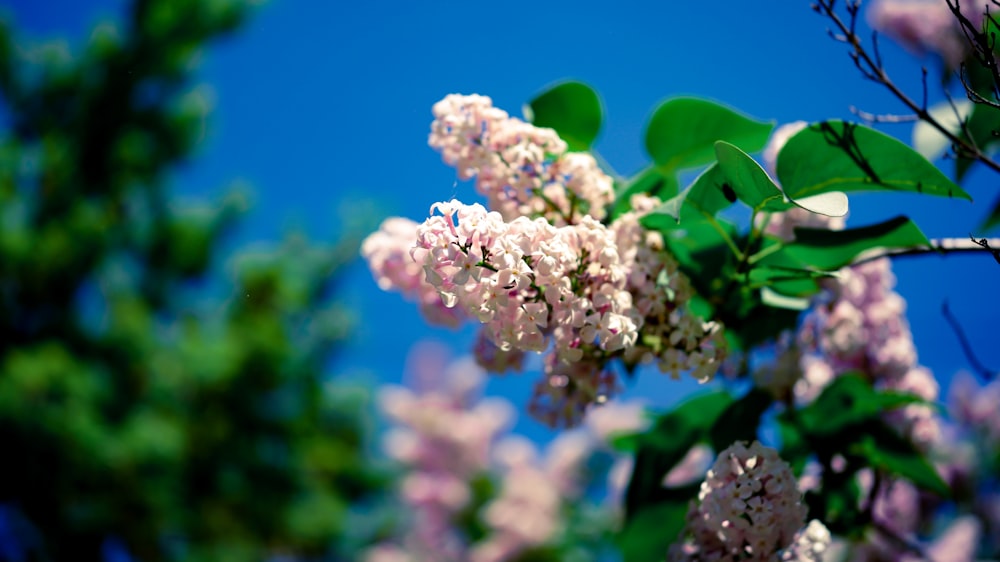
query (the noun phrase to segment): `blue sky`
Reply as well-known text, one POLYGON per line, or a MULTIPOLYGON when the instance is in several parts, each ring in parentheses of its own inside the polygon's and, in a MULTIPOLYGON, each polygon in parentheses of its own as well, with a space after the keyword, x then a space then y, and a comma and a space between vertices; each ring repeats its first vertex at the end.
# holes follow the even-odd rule
MULTIPOLYGON (((658 101, 677 95, 696 95, 722 102, 755 117, 779 122, 851 117, 851 104, 874 113, 901 112, 901 106, 877 85, 862 80, 843 48, 826 36, 828 22, 809 9, 809 2, 522 2, 368 2, 271 0, 235 35, 213 45, 201 56, 197 78, 212 88, 215 107, 196 158, 175 173, 172 183, 177 193, 212 197, 236 179, 252 185, 256 203, 236 235, 235 244, 277 239, 291 227, 318 239, 332 239, 347 218, 369 212, 423 219, 431 203, 453 197, 473 199, 471 184, 455 184, 455 175, 426 144, 433 102, 452 92, 484 94, 512 114, 548 84, 568 77, 589 83, 604 97, 606 121, 596 148, 620 173, 631 174, 648 162, 641 143, 644 122, 658 101)), ((967 364, 939 310, 946 297, 987 365, 1000 365, 996 344, 1000 268, 985 256, 897 260, 898 289, 909 302, 909 316, 922 362, 944 379, 967 364)), ((342 291, 361 323, 336 368, 349 375, 399 382, 408 346, 429 337, 452 344, 458 352, 467 347, 473 332, 428 329, 414 307, 396 295, 379 291, 361 262, 351 266, 342 291)), ((906 212, 932 237, 964 236, 973 231, 996 196, 996 177, 978 169, 966 185, 976 203, 898 194, 852 196, 849 224, 864 225, 906 212)), ((4 5, 27 39, 86 38, 95 23, 119 17, 124 0, 10 0, 4 5)), ((626 393, 667 405, 695 387, 647 373, 626 393)), ((885 42, 882 52, 893 77, 906 88, 919 93, 920 61, 937 71, 935 60, 917 61, 885 42)), ((524 402, 534 375, 492 381, 488 391, 524 402)), ((909 126, 882 129, 908 141, 909 126)), ((521 428, 542 436, 537 424, 522 420, 521 428)))

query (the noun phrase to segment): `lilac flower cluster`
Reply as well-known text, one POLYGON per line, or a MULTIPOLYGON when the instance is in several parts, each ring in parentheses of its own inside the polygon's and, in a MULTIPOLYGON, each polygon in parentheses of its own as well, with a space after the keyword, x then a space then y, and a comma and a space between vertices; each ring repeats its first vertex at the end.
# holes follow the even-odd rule
POLYGON ((381 408, 396 425, 384 440, 387 453, 408 468, 398 494, 411 515, 402 538, 377 544, 367 551, 366 562, 498 562, 514 559, 533 548, 554 543, 566 534, 565 510, 579 502, 587 484, 584 467, 596 450, 607 450, 608 439, 614 434, 639 430, 646 423, 638 406, 612 403, 592 411, 585 426, 562 434, 542 453, 526 438, 501 434, 512 417, 512 407, 501 399, 483 400, 476 398, 485 374, 469 359, 442 366, 439 352, 418 356, 418 368, 433 379, 432 369, 444 370, 444 376, 417 392, 403 387, 385 387, 381 394, 381 408), (473 505, 470 480, 484 477, 498 481, 498 491, 481 506, 473 505), (483 539, 471 540, 461 527, 460 518, 476 508, 473 514, 487 531, 483 539))
POLYGON ((492 106, 492 100, 485 96, 452 94, 435 104, 433 110, 435 118, 428 143, 440 151, 445 162, 455 167, 463 181, 475 177, 477 190, 488 199, 489 207, 508 221, 523 216, 543 216, 556 225, 576 222, 580 217, 579 210, 598 220, 604 217, 604 207, 614 200, 612 179, 600 170, 594 158, 589 154, 567 152, 567 145, 552 129, 540 128, 508 116, 506 112, 492 106))
POLYGON ((755 442, 749 446, 744 443, 736 443, 720 453, 701 486, 697 502, 692 502, 681 538, 670 548, 669 559, 673 561, 735 561, 820 560, 830 540, 830 534, 820 522, 814 521, 805 526, 807 510, 801 501, 801 495, 790 467, 780 458, 775 450, 755 442))
POLYGON ((391 458, 411 468, 401 483, 399 493, 404 503, 411 508, 412 520, 401 547, 389 544, 379 546, 369 552, 368 562, 395 560, 439 560, 443 562, 465 560, 466 540, 456 531, 453 521, 468 505, 472 496, 469 481, 489 469, 493 443, 512 418, 513 410, 507 402, 499 399, 479 401, 477 395, 482 383, 482 372, 469 360, 454 363, 441 373, 429 373, 441 363, 436 358, 441 354, 432 350, 418 357, 418 362, 426 362, 420 368, 427 373, 425 387, 419 393, 403 387, 384 387, 380 395, 380 409, 397 426, 386 433, 385 449, 391 458))
MULTIPOLYGON (((866 374, 877 388, 914 394, 928 401, 937 400, 939 391, 937 382, 927 369, 918 365, 916 350, 905 314, 905 300, 894 290, 895 280, 889 259, 884 258, 841 269, 837 277, 824 282, 824 290, 794 336, 786 334, 778 341, 776 359, 753 374, 757 385, 768 389, 782 400, 792 393, 799 404, 810 403, 835 376, 852 370, 866 374)), ((912 404, 888 414, 888 418, 917 443, 926 446, 938 437, 940 420, 929 405, 912 404)), ((788 212, 771 214, 766 232, 783 240, 793 240, 795 226, 836 229, 844 228, 841 220, 796 209, 788 212)), ((764 150, 766 165, 773 170, 778 153, 787 140, 804 127, 804 123, 798 122, 779 127, 764 150)))
MULTIPOLYGON (((930 401, 937 400, 939 391, 938 384, 928 369, 918 365, 916 350, 905 314, 905 301, 893 288, 895 280, 889 259, 883 258, 841 270, 839 279, 827 285, 829 300, 815 307, 800 328, 799 343, 805 350, 819 355, 836 374, 854 370, 865 373, 877 388, 906 392, 930 401)), ((937 439, 940 430, 938 417, 931 406, 923 404, 911 404, 888 414, 889 418, 916 443, 926 445, 937 439)), ((795 390, 811 396, 818 391, 805 384, 795 390)))
POLYGON ((578 423, 588 405, 608 400, 618 389, 617 378, 608 365, 618 358, 630 366, 655 362, 661 371, 675 377, 689 370, 699 381, 711 378, 726 355, 725 341, 719 325, 702 321, 686 309, 693 291, 664 246, 661 235, 643 230, 638 220, 661 202, 643 195, 632 198, 632 210, 606 225, 600 221, 613 197, 610 180, 586 154, 570 153, 555 133, 508 117, 485 97, 451 95, 435 105, 430 141, 463 179, 475 177, 478 190, 488 197, 489 207, 452 201, 433 204, 430 217, 418 226, 404 219, 390 219, 363 243, 362 251, 381 287, 397 289, 418 302, 431 321, 452 326, 465 317, 484 324, 475 355, 492 373, 520 368, 525 352, 545 353, 542 376, 528 410, 551 425, 578 423))

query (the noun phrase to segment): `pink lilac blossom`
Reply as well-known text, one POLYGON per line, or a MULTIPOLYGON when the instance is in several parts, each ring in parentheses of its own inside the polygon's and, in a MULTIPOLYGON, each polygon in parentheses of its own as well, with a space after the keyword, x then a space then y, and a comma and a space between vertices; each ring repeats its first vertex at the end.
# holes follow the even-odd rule
POLYGON ((955 422, 967 427, 979 434, 992 446, 1000 446, 1000 379, 996 379, 984 385, 980 385, 968 372, 960 372, 955 375, 949 391, 950 411, 955 422))
MULTIPOLYGON (((975 517, 966 515, 955 518, 948 527, 932 541, 924 546, 924 556, 917 556, 897 540, 889 538, 882 533, 869 533, 863 542, 851 546, 851 559, 859 562, 893 560, 906 561, 927 560, 935 562, 974 562, 981 532, 981 525, 975 517)), ((876 496, 873 508, 873 517, 896 536, 901 537, 912 544, 917 544, 918 532, 927 525, 935 504, 927 505, 914 485, 904 480, 894 480, 883 486, 876 496)), ((859 474, 859 483, 863 496, 868 496, 872 481, 871 471, 865 471, 859 474)))
POLYGON ((492 106, 492 100, 486 96, 452 94, 435 104, 429 144, 441 152, 443 160, 457 169, 459 177, 464 180, 476 177, 476 189, 487 198, 491 209, 499 212, 504 219, 509 221, 521 216, 542 216, 559 225, 577 222, 587 215, 599 220, 605 216, 604 207, 614 201, 613 180, 600 170, 594 158, 589 154, 567 152, 567 145, 552 129, 540 128, 511 117, 505 112, 492 106))
POLYGON ((475 545, 470 556, 470 562, 498 562, 515 559, 517 555, 530 548, 546 544, 563 531, 562 511, 565 503, 577 499, 580 493, 581 466, 592 452, 594 445, 589 436, 578 431, 561 434, 548 448, 545 457, 541 459, 532 443, 520 437, 512 437, 498 445, 498 455, 504 474, 499 495, 484 508, 483 517, 491 532, 488 538, 475 545))
MULTIPOLYGON (((840 270, 838 278, 825 284, 829 301, 817 305, 804 321, 798 336, 799 345, 808 353, 817 355, 827 362, 834 373, 859 371, 867 375, 877 388, 912 393, 928 401, 937 400, 939 392, 938 386, 930 371, 918 365, 916 350, 905 314, 905 301, 893 290, 895 280, 889 259, 883 258, 840 270)), ((888 414, 886 418, 917 444, 925 447, 937 439, 940 432, 939 419, 930 405, 912 404, 888 414)), ((811 395, 817 389, 809 389, 811 395)))
POLYGON ((637 330, 636 319, 631 311, 631 296, 625 289, 625 268, 620 262, 612 233, 601 224, 586 216, 577 224, 556 228, 543 219, 530 220, 523 216, 506 223, 497 212, 488 212, 480 204, 468 205, 453 200, 431 207, 442 214, 430 217, 418 227, 416 245, 412 252, 415 261, 423 265, 428 281, 437 288, 446 306, 458 308, 488 326, 487 337, 502 350, 515 349, 540 352, 547 350, 550 331, 558 358, 568 362, 578 361, 588 354, 617 351, 635 342, 637 330))
POLYGON ((429 218, 419 225, 403 219, 390 219, 363 243, 363 252, 381 288, 397 288, 418 302, 430 320, 454 326, 463 318, 476 318, 483 326, 474 351, 479 363, 493 373, 522 370, 526 352, 544 353, 543 372, 528 410, 551 425, 578 424, 587 405, 604 402, 619 390, 617 377, 610 367, 619 358, 628 369, 651 362, 676 379, 684 371, 703 382, 715 375, 727 352, 721 324, 701 320, 687 308, 694 290, 664 246, 662 235, 642 229, 638 219, 661 203, 657 198, 640 195, 631 198, 632 209, 607 226, 598 221, 613 198, 612 180, 597 169, 591 155, 571 152, 552 130, 538 128, 509 117, 486 97, 450 95, 436 105, 430 142, 465 180, 476 176, 478 189, 488 197, 490 208, 451 201, 434 204, 429 218))
MULTIPOLYGON (((385 448, 389 456, 409 467, 409 473, 402 479, 399 494, 413 516, 409 531, 403 541, 403 548, 413 560, 446 562, 466 560, 466 540, 454 529, 453 518, 467 506, 471 496, 469 480, 489 469, 492 443, 512 418, 513 410, 504 400, 476 400, 485 374, 470 360, 458 361, 437 374, 428 372, 438 365, 433 352, 418 349, 415 358, 417 377, 423 381, 421 392, 415 392, 407 388, 390 386, 383 388, 379 396, 381 409, 397 426, 385 436, 385 448)), ((397 554, 392 545, 382 545, 368 553, 367 561, 390 560, 397 554)))
MULTIPOLYGON (((587 483, 586 463, 597 451, 612 452, 608 444, 612 436, 644 430, 648 422, 641 403, 613 401, 589 408, 582 427, 560 434, 541 455, 534 444, 518 435, 503 440, 496 446, 496 458, 504 473, 499 495, 484 508, 484 518, 492 533, 487 539, 475 545, 470 557, 471 562, 497 562, 514 559, 528 549, 548 543, 565 530, 563 518, 567 504, 575 502, 581 498, 587 483)), ((629 461, 620 455, 613 466, 618 467, 629 461)), ((613 497, 620 497, 620 489, 612 488, 608 494, 613 497)), ((612 502, 604 509, 618 511, 618 502, 612 502)))
MULTIPOLYGON (((937 400, 939 391, 936 381, 928 370, 918 365, 916 351, 905 315, 905 300, 894 291, 895 281, 889 259, 884 258, 841 269, 837 277, 823 282, 824 290, 803 322, 794 338, 786 334, 776 343, 776 360, 754 372, 755 383, 782 400, 792 399, 799 404, 810 403, 835 376, 849 371, 861 371, 880 389, 908 392, 929 401, 937 400)), ((912 404, 887 414, 887 419, 917 444, 928 447, 940 434, 940 420, 930 405, 912 404)), ((765 231, 782 240, 792 241, 796 225, 837 230, 843 227, 842 220, 795 209, 788 212, 771 214, 765 231)), ((769 167, 773 170, 774 160, 786 141, 803 127, 801 122, 780 127, 773 135, 765 151, 769 167)))
POLYGON ((668 558, 673 561, 694 561, 726 560, 767 561, 780 560, 784 551, 790 547, 794 550, 799 542, 807 543, 803 553, 822 550, 818 545, 823 536, 815 527, 806 529, 805 535, 798 534, 805 526, 807 513, 790 466, 778 457, 777 451, 755 441, 751 446, 738 442, 721 452, 703 482, 696 502, 692 502, 687 518, 687 523, 679 539, 670 549, 668 558))
POLYGON ((676 260, 665 251, 661 233, 644 229, 638 221, 660 204, 660 199, 640 194, 632 197, 630 201, 632 210, 620 216, 610 227, 615 234, 619 254, 625 263, 632 264, 628 272, 627 287, 632 296, 636 311, 641 315, 641 334, 636 343, 625 350, 624 359, 628 366, 655 362, 659 370, 676 379, 683 372, 690 372, 695 379, 704 382, 713 377, 728 352, 721 325, 713 322, 707 323, 692 313, 687 306, 694 292, 688 279, 679 269, 676 260))
POLYGON ((399 490, 399 497, 412 515, 399 542, 383 542, 366 551, 365 562, 499 562, 513 559, 533 548, 561 540, 565 530, 565 512, 580 502, 587 482, 586 464, 596 451, 610 451, 607 442, 611 435, 641 430, 646 422, 639 405, 612 402, 590 408, 594 417, 578 429, 562 433, 541 453, 531 441, 519 436, 500 436, 514 414, 508 402, 478 398, 485 373, 468 358, 447 364, 440 347, 420 345, 411 356, 410 381, 415 390, 386 385, 380 393, 381 410, 397 425, 387 433, 384 444, 388 455, 408 468, 399 490), (498 491, 474 516, 485 525, 486 537, 474 542, 460 527, 459 516, 470 508, 472 478, 485 477, 499 481, 498 491))
POLYGON ((404 218, 392 217, 385 220, 380 226, 379 230, 367 237, 362 243, 361 253, 367 262, 377 283, 382 290, 394 289, 402 293, 407 298, 417 302, 425 318, 432 324, 456 327, 464 320, 460 309, 450 308, 445 306, 438 291, 430 284, 425 281, 422 265, 415 262, 409 253, 416 238, 418 223, 404 218))
MULTIPOLYGON (((920 55, 931 53, 938 54, 950 69, 956 69, 967 55, 970 47, 954 15, 949 8, 946 0, 882 0, 873 4, 867 14, 870 25, 875 29, 891 37, 913 53, 920 55)), ((985 11, 990 4, 989 0, 963 0, 961 4, 963 13, 972 23, 977 30, 983 22, 985 11)))

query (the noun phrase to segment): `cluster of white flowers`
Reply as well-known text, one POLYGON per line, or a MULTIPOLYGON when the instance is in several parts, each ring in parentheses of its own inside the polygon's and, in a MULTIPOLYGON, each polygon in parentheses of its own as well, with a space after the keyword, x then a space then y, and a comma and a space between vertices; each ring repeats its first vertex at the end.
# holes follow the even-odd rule
POLYGON ((613 199, 612 183, 588 154, 566 152, 566 145, 555 133, 508 117, 485 97, 451 95, 435 105, 430 142, 465 180, 475 177, 478 190, 487 196, 489 207, 452 201, 433 204, 430 217, 420 224, 393 217, 364 242, 362 251, 381 287, 398 289, 419 303, 430 321, 453 326, 463 319, 475 319, 484 325, 474 354, 492 373, 521 368, 525 352, 545 353, 543 374, 528 410, 552 425, 579 423, 587 406, 608 400, 619 387, 609 363, 620 358, 628 367, 654 362, 674 378, 687 371, 702 382, 712 377, 727 354, 721 326, 698 319, 686 306, 694 291, 666 250, 661 235, 643 230, 638 220, 661 202, 643 194, 632 198, 633 210, 604 225, 605 208, 613 199))
POLYGON ((522 216, 543 216, 555 225, 575 222, 585 214, 597 219, 604 218, 604 207, 613 201, 614 196, 612 179, 600 169, 590 154, 567 152, 567 144, 551 129, 538 127, 509 116, 506 112, 494 107, 490 98, 485 96, 452 94, 435 104, 433 110, 435 118, 428 143, 440 151, 445 162, 455 167, 461 179, 476 178, 476 189, 487 198, 491 209, 499 212, 506 221, 522 216))
POLYGON ((745 443, 736 443, 720 453, 701 486, 697 502, 692 502, 685 527, 679 540, 672 545, 668 558, 673 561, 736 561, 819 560, 829 541, 829 534, 818 520, 805 525, 807 510, 801 501, 801 495, 790 467, 780 458, 775 450, 755 442, 748 447, 745 443))
POLYGON ((414 261, 410 253, 417 235, 418 223, 402 217, 390 217, 380 225, 380 229, 366 238, 361 247, 361 254, 369 264, 371 270, 380 288, 384 290, 394 289, 402 293, 408 298, 417 302, 423 315, 430 323, 435 324, 456 327, 464 320, 460 309, 445 306, 438 291, 424 279, 424 272, 422 266, 414 261))

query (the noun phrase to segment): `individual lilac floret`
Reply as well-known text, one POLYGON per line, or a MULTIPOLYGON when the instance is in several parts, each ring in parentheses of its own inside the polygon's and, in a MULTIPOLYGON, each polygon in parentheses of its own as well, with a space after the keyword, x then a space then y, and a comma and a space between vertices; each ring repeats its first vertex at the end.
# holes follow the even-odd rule
POLYGON ((696 502, 692 502, 685 529, 670 550, 669 559, 675 561, 743 560, 748 561, 779 561, 779 553, 793 545, 801 537, 796 534, 804 527, 807 513, 790 467, 778 455, 776 451, 755 441, 749 447, 744 443, 736 443, 720 453, 702 485, 696 502))
POLYGON ((485 96, 451 94, 433 106, 434 119, 428 144, 441 152, 443 160, 456 168, 461 179, 476 178, 476 189, 487 198, 491 209, 499 212, 505 220, 512 220, 520 216, 545 217, 555 224, 576 223, 586 214, 598 219, 605 217, 604 207, 614 201, 613 180, 599 168, 594 158, 586 153, 568 153, 566 144, 552 129, 540 128, 510 116, 505 112, 492 106, 491 98, 485 96))

